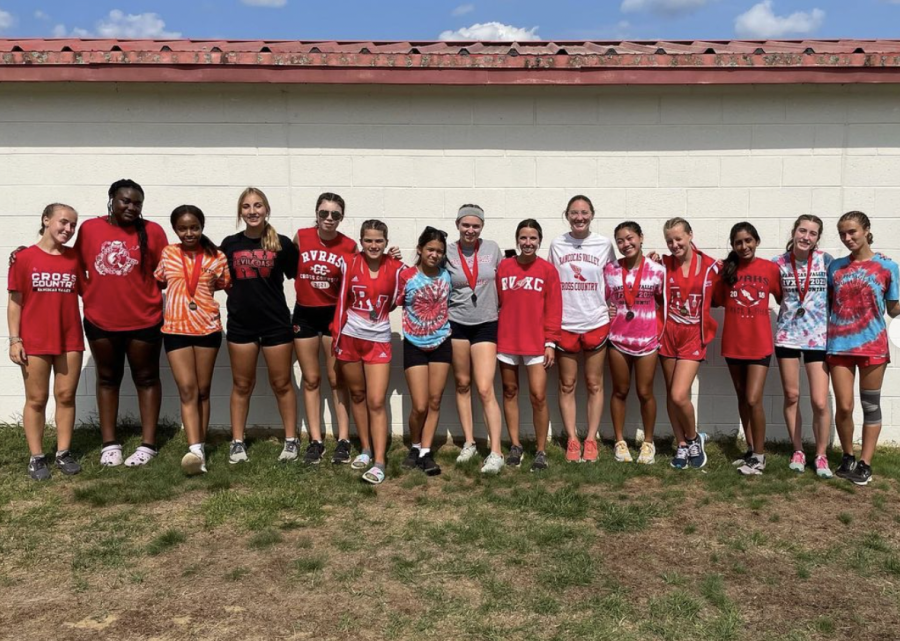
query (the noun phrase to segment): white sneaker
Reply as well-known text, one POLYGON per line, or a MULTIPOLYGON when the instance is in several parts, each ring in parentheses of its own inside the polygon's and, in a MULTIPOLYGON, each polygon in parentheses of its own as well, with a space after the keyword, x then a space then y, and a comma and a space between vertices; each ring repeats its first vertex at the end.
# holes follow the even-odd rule
POLYGON ((101 450, 100 462, 101 466, 110 467, 119 466, 123 464, 122 445, 118 444, 114 444, 103 447, 101 450))
POLYGON ((230 445, 229 454, 229 464, 236 464, 244 462, 249 460, 246 450, 245 444, 241 441, 232 441, 230 445))
POLYGON ((461 451, 456 459, 456 463, 459 464, 465 463, 471 460, 477 453, 476 443, 465 443, 462 448, 461 451))
POLYGON ((738 468, 738 472, 743 475, 762 475, 766 466, 766 462, 764 457, 757 458, 754 454, 745 464, 738 468))
POLYGON ((134 453, 127 458, 124 463, 126 467, 134 467, 146 465, 148 463, 157 456, 157 451, 142 445, 137 448, 134 453))
POLYGON ((193 452, 187 452, 181 460, 181 466, 186 475, 192 476, 208 472, 207 471, 204 459, 193 452))
POLYGON ((299 453, 299 439, 285 439, 283 449, 278 458, 279 461, 284 461, 291 462, 297 460, 299 453))
POLYGON ((638 464, 653 464, 655 461, 655 455, 656 451, 655 446, 653 443, 645 441, 642 445, 639 456, 637 460, 638 464))
POLYGON ((614 450, 615 457, 616 461, 623 462, 632 462, 633 460, 628 448, 626 441, 619 441, 615 443, 614 450))
POLYGON ((481 469, 481 473, 494 475, 499 474, 505 465, 505 461, 503 456, 492 452, 485 460, 481 469))

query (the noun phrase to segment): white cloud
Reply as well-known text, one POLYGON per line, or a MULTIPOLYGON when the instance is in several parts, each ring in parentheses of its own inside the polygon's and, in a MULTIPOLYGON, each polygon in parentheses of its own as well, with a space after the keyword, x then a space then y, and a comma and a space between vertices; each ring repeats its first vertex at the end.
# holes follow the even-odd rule
POLYGON ((461 16, 472 12, 475 8, 475 4, 462 4, 453 9, 451 15, 456 16, 461 16))
POLYGON ((763 0, 735 19, 735 32, 738 37, 754 39, 759 38, 780 38, 790 35, 804 35, 813 32, 822 26, 825 18, 825 12, 820 9, 815 8, 808 12, 799 11, 786 16, 776 16, 772 9, 772 0, 763 0))
POLYGON ((4 11, 0 8, 0 31, 6 30, 11 27, 15 24, 15 19, 13 15, 8 12, 4 11))
POLYGON ((287 4, 287 0, 241 0, 242 3, 249 6, 264 7, 275 8, 279 8, 283 7, 287 4))
POLYGON ((93 30, 76 27, 69 31, 64 24, 57 24, 53 30, 53 36, 58 37, 93 37, 131 39, 149 38, 154 39, 171 39, 180 38, 182 33, 165 30, 165 21, 156 13, 126 14, 119 10, 112 10, 107 17, 98 21, 93 30))
POLYGON ((496 22, 476 23, 469 27, 465 27, 455 31, 444 31, 437 38, 443 41, 466 41, 470 40, 485 41, 526 41, 541 40, 540 36, 536 32, 538 27, 526 29, 496 22))
POLYGON ((647 12, 664 16, 676 16, 688 14, 693 12, 712 2, 714 0, 622 0, 620 9, 623 13, 638 12, 647 12))
POLYGON ((48 20, 52 17, 41 9, 35 11, 33 15, 35 19, 40 20, 48 20))

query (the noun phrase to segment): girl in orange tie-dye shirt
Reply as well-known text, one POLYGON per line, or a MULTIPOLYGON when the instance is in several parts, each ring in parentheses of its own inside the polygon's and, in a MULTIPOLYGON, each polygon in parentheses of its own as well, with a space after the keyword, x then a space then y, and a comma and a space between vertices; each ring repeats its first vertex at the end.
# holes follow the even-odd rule
POLYGON ((206 218, 200 209, 191 205, 181 205, 172 212, 170 219, 180 243, 169 245, 164 248, 154 276, 167 287, 162 331, 165 350, 180 394, 182 419, 190 450, 182 459, 182 467, 188 475, 206 472, 204 444, 210 417, 210 386, 216 358, 222 341, 222 327, 219 306, 213 296, 215 291, 226 287, 230 280, 226 256, 202 233, 206 218))

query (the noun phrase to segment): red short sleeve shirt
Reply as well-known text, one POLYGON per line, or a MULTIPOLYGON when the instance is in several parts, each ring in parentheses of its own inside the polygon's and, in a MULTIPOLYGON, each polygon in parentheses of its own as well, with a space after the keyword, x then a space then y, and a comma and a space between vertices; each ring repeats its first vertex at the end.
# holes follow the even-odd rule
POLYGON ((297 304, 303 307, 327 307, 336 305, 341 286, 342 270, 357 251, 356 242, 339 232, 335 239, 328 241, 322 240, 318 235, 317 228, 300 229, 297 233, 299 257, 295 288, 297 304))

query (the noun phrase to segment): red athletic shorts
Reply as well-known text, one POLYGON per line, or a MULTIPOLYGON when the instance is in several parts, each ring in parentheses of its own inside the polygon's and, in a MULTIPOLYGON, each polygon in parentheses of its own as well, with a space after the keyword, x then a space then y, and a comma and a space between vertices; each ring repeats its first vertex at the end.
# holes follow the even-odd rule
POLYGON ((390 342, 376 342, 345 335, 341 335, 334 350, 337 360, 348 362, 361 362, 373 364, 391 363, 392 347, 390 342))
POLYGON ((608 337, 610 325, 608 323, 585 333, 580 334, 562 330, 560 339, 557 344, 557 348, 568 353, 577 353, 581 351, 589 352, 597 350, 603 347, 606 343, 608 337))
POLYGON ((855 368, 860 368, 884 364, 890 362, 890 356, 884 356, 880 357, 872 356, 840 355, 826 355, 826 363, 830 366, 842 366, 851 369, 855 368))
POLYGON ((703 361, 706 357, 706 346, 701 344, 700 324, 684 324, 672 322, 667 322, 662 338, 659 353, 661 357, 685 360, 703 361))

